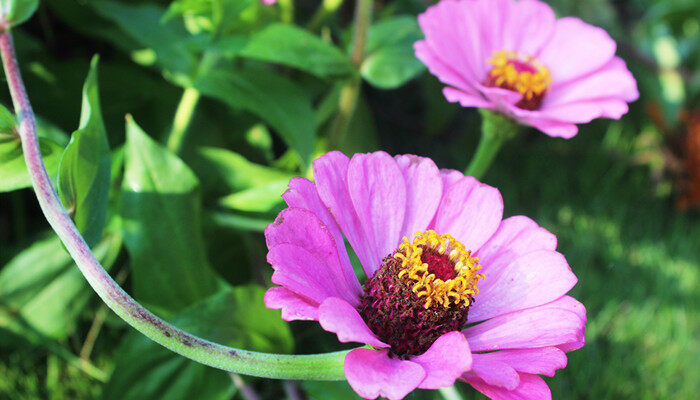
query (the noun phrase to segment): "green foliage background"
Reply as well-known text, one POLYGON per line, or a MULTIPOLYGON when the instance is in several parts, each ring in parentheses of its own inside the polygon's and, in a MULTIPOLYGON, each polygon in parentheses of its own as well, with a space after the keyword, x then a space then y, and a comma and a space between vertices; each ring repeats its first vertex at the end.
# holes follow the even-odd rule
MULTIPOLYGON (((291 176, 308 174, 308 161, 326 151, 342 87, 352 81, 356 68, 349 59, 353 2, 339 0, 337 11, 317 13, 321 1, 284 1, 269 8, 254 0, 179 0, 175 1, 45 0, 28 22, 13 31, 29 95, 40 120, 41 146, 64 201, 103 264, 139 301, 179 326, 224 343, 262 351, 308 353, 342 348, 333 337, 312 323, 286 323, 261 303, 270 275, 262 230, 283 206, 279 197, 291 176), (185 141, 174 145, 168 134, 181 123, 175 116, 182 95, 197 102, 185 141)), ((697 210, 678 211, 673 160, 686 130, 678 115, 699 112, 700 4, 695 0, 550 1, 559 16, 574 15, 610 31, 639 83, 641 97, 621 121, 597 121, 581 127, 579 135, 565 142, 529 130, 507 145, 484 180, 502 191, 507 215, 526 214, 559 236, 559 247, 580 279, 572 294, 588 307, 587 346, 569 355, 569 366, 548 380, 555 399, 695 399, 700 391, 700 219, 697 210)), ((101 305, 43 219, 29 186, 11 116, 0 108, 0 399, 222 399, 243 398, 229 376, 173 355, 136 334, 101 305)), ((347 154, 380 149, 393 153, 412 153, 432 157, 440 167, 464 169, 479 138, 479 113, 446 103, 439 84, 413 56, 412 45, 421 35, 414 18, 431 3, 415 0, 378 1, 363 63, 357 71, 363 82, 357 108, 340 148, 347 154)), ((312 399, 356 399, 345 383, 306 382, 299 385, 244 377, 263 398, 292 398, 295 390, 312 399)), ((411 399, 440 399, 439 392, 417 391, 411 399)), ((457 387, 467 399, 483 397, 464 385, 457 387)), ((9 94, 2 89, 0 103, 10 108, 9 94)))

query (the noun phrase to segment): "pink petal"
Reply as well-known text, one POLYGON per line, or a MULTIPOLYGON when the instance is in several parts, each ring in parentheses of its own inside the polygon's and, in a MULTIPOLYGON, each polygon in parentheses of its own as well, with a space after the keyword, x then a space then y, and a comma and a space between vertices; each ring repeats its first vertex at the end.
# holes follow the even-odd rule
POLYGON ((463 331, 473 351, 491 351, 505 349, 532 348, 552 346, 574 342, 582 340, 584 331, 584 325, 580 318, 573 312, 558 308, 550 308, 545 305, 500 316, 468 328, 463 331))
POLYGON ((344 371, 349 384, 360 396, 366 399, 373 399, 381 395, 391 400, 400 400, 416 388, 424 380, 425 372, 419 364, 410 361, 406 361, 393 357, 389 358, 387 350, 379 351, 361 348, 352 350, 345 358, 344 371))
POLYGON ((332 214, 357 255, 368 277, 372 276, 376 267, 372 264, 375 262, 374 251, 370 244, 356 213, 348 190, 347 177, 349 161, 348 157, 334 150, 319 158, 313 162, 314 177, 319 196, 332 214))
POLYGON ((350 289, 358 294, 362 292, 361 286, 353 269, 346 250, 344 237, 338 225, 328 209, 319 196, 315 185, 307 179, 299 177, 295 177, 290 180, 289 185, 289 189, 282 195, 289 207, 305 209, 311 212, 318 217, 328 230, 332 236, 335 242, 342 272, 350 289))
POLYGON ((553 106, 540 110, 540 114, 543 118, 570 123, 588 123, 594 119, 602 117, 613 119, 618 119, 628 112, 629 108, 625 101, 617 99, 597 99, 599 100, 581 101, 553 106))
POLYGON ((441 169, 440 172, 443 184, 443 193, 452 186, 464 178, 464 174, 458 170, 446 169, 441 169))
POLYGON ((548 42, 554 31, 556 21, 556 17, 552 9, 545 2, 530 0, 522 0, 518 1, 509 1, 508 12, 505 17, 504 27, 508 28, 504 30, 502 49, 517 51, 522 54, 531 55, 537 55, 542 47, 548 42))
POLYGON ((494 400, 551 400, 551 392, 543 379, 536 375, 521 373, 519 376, 519 386, 513 390, 509 390, 501 387, 490 385, 478 378, 471 377, 464 379, 476 389, 488 397, 494 400))
MULTIPOLYGON (((482 267, 481 272, 486 276, 497 274, 508 265, 524 254, 539 250, 556 250, 557 240, 555 236, 545 229, 540 227, 536 222, 525 216, 513 216, 502 221, 497 231, 475 254, 478 258, 482 267)), ((484 289, 496 282, 492 279, 486 279, 480 283, 479 287, 484 289)))
POLYGON ((492 273, 485 277, 484 281, 489 280, 490 285, 480 285, 479 294, 475 296, 475 301, 469 311, 469 322, 475 322, 519 310, 542 305, 555 300, 567 293, 576 284, 577 279, 571 270, 566 260, 560 253, 547 250, 540 250, 523 255, 498 272, 492 273))
MULTIPOLYGON (((577 300, 569 296, 564 296, 559 299, 540 307, 563 309, 575 313, 579 318, 583 326, 582 331, 585 331, 585 325, 587 321, 586 310, 583 304, 582 304, 577 300)), ((573 351, 579 349, 585 345, 585 337, 583 334, 572 342, 560 344, 557 345, 558 348, 565 352, 573 351)))
MULTIPOLYGON (((489 383, 494 384, 477 372, 477 365, 481 368, 488 368, 493 369, 497 366, 505 365, 511 370, 533 374, 540 374, 550 376, 554 376, 557 369, 565 368, 567 364, 567 358, 564 352, 555 347, 544 347, 542 348, 510 350, 503 350, 489 353, 473 355, 474 361, 473 370, 489 383)), ((517 384, 510 389, 512 390, 517 384)))
POLYGON ((475 375, 482 379, 484 382, 490 385, 502 387, 511 390, 515 389, 520 383, 519 375, 516 370, 507 364, 496 360, 490 360, 482 358, 480 354, 474 354, 472 370, 466 377, 475 375))
POLYGON ((538 57, 539 61, 543 63, 549 70, 555 83, 565 82, 580 77, 601 67, 610 61, 615 54, 616 44, 605 30, 585 23, 578 18, 566 17, 558 20, 553 35, 538 57))
POLYGON ((553 106, 586 100, 590 100, 614 98, 627 102, 632 102, 639 97, 636 81, 623 60, 618 57, 613 57, 608 63, 599 69, 589 74, 571 81, 554 84, 545 97, 542 105, 543 109, 553 106))
POLYGON ((438 389, 444 387, 452 386, 454 383, 462 374, 470 369, 472 362, 472 355, 467 341, 461 332, 451 332, 443 335, 435 341, 427 351, 421 355, 411 358, 411 361, 421 365, 426 373, 425 379, 420 383, 419 388, 426 389, 438 389))
POLYGON ((402 174, 395 160, 385 152, 377 152, 370 154, 355 154, 349 164, 347 175, 349 193, 360 222, 367 238, 372 253, 367 265, 363 264, 369 278, 381 264, 383 258, 390 255, 397 247, 401 239, 401 231, 406 210, 406 185, 402 174))
POLYGON ((320 303, 325 299, 337 295, 335 287, 330 283, 332 278, 326 266, 318 257, 301 247, 291 244, 279 244, 270 249, 267 256, 267 260, 275 270, 272 276, 272 282, 307 298, 320 303))
POLYGON ((322 269, 325 285, 329 286, 334 296, 340 297, 358 306, 360 292, 356 280, 347 282, 346 268, 340 263, 336 243, 329 230, 316 215, 309 211, 295 208, 287 208, 280 213, 274 222, 265 229, 265 235, 268 247, 271 249, 280 244, 291 244, 303 248, 315 256, 319 263, 314 266, 317 271, 322 269))
POLYGON ((339 341, 344 343, 351 342, 365 343, 379 348, 390 347, 387 344, 379 340, 369 328, 355 308, 347 302, 339 298, 332 297, 323 301, 318 310, 319 321, 324 330, 337 334, 339 341))
MULTIPOLYGON (((493 51, 489 48, 491 44, 486 42, 484 36, 480 30, 483 24, 480 23, 480 10, 475 9, 476 2, 467 3, 454 1, 443 1, 430 7, 422 14, 418 16, 418 22, 425 36, 426 47, 431 50, 433 55, 432 60, 439 60, 445 65, 449 66, 462 77, 467 85, 448 82, 443 78, 450 78, 441 74, 435 74, 445 83, 462 88, 469 86, 471 82, 483 79, 486 73, 486 60, 493 51)), ((433 67, 431 60, 422 58, 420 51, 416 54, 429 68, 433 67)))
POLYGON ((575 136, 578 132, 578 128, 574 123, 557 121, 543 116, 539 111, 529 112, 528 116, 516 116, 515 119, 522 124, 531 126, 541 131, 551 137, 560 137, 565 139, 569 139, 575 136))
POLYGON ((318 311, 319 303, 315 301, 303 297, 283 287, 276 286, 268 289, 264 296, 264 302, 266 307, 270 309, 281 309, 281 318, 287 321, 300 320, 318 320, 318 311))
POLYGON ((474 251, 478 250, 493 234, 497 229, 503 215, 503 204, 501 196, 498 190, 490 186, 481 184, 474 177, 464 177, 444 191, 443 198, 432 225, 439 234, 450 233, 468 249, 474 251))
POLYGON ((465 74, 464 71, 457 70, 453 65, 446 62, 430 47, 426 41, 421 40, 414 44, 414 49, 416 57, 426 65, 431 74, 435 76, 442 82, 448 85, 456 87, 465 92, 479 95, 473 88, 476 78, 470 74, 465 74))
POLYGON ((425 230, 431 221, 437 209, 442 196, 442 181, 439 170, 431 159, 412 155, 399 155, 395 157, 398 166, 404 177, 406 185, 406 212, 400 236, 412 237, 415 232, 425 230))
POLYGON ((558 308, 570 311, 576 314, 581 320, 584 325, 587 321, 587 318, 585 306, 580 302, 574 298, 570 296, 562 296, 562 297, 541 307, 558 308))
POLYGON ((464 107, 474 107, 490 109, 494 107, 492 103, 486 100, 480 93, 475 90, 464 90, 447 87, 443 89, 443 93, 448 102, 457 103, 464 107))

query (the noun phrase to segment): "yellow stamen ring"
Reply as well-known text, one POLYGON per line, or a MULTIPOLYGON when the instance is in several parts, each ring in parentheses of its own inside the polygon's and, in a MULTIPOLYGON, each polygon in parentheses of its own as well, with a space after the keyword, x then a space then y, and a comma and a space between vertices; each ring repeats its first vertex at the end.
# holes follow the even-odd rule
POLYGON ((404 278, 412 284, 412 291, 420 298, 425 298, 425 309, 430 308, 434 303, 447 308, 452 304, 461 304, 466 307, 470 305, 472 297, 478 293, 477 282, 485 276, 476 273, 481 267, 478 263, 478 258, 471 256, 471 251, 465 249, 463 245, 448 234, 438 235, 435 231, 430 230, 423 232, 416 232, 416 236, 411 243, 405 236, 393 257, 400 261, 402 270, 398 274, 398 278, 404 278), (445 281, 430 273, 428 264, 423 262, 421 256, 424 251, 434 251, 441 255, 447 254, 450 262, 454 264, 455 277, 445 281))
POLYGON ((540 96, 549 89, 552 80, 548 69, 533 57, 520 55, 519 53, 511 51, 497 51, 493 55, 489 62, 494 68, 489 72, 489 76, 496 86, 514 90, 522 94, 525 100, 531 100, 536 96, 540 96), (513 63, 518 63, 529 66, 535 72, 527 71, 519 71, 513 63))

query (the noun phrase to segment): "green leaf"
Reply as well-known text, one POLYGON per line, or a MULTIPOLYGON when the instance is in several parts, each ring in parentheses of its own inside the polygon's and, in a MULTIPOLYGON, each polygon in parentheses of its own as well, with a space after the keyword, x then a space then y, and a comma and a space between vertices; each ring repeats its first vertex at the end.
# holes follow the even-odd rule
POLYGON ((268 123, 275 129, 291 148, 297 152, 305 164, 309 163, 315 139, 315 132, 314 115, 310 100, 302 89, 292 82, 273 72, 261 69, 244 69, 231 71, 213 70, 194 82, 194 87, 206 95, 219 99, 234 108, 239 108, 253 113, 268 123))
MULTIPOLYGON (((93 292, 57 237, 51 236, 46 239, 38 241, 11 260, 0 272, 0 326, 21 335, 25 334, 23 325, 27 325, 44 335, 57 339, 63 339, 72 333, 79 315, 91 297, 93 292)), ((122 242, 121 234, 109 233, 95 248, 94 253, 106 269, 110 269, 120 250, 122 242)))
POLYGON ((240 55, 244 57, 286 65, 311 73, 322 78, 348 76, 352 71, 352 66, 348 58, 337 47, 300 28, 287 24, 273 24, 258 32, 253 34, 246 46, 242 50, 240 55))
POLYGON ((246 25, 257 22, 261 22, 255 12, 262 7, 259 0, 176 0, 171 3, 166 18, 170 18, 181 15, 184 19, 188 30, 194 34, 200 33, 203 31, 210 33, 212 37, 219 37, 224 36, 232 30, 244 30, 246 25))
POLYGON ((411 17, 397 17, 379 22, 370 28, 366 49, 367 55, 361 67, 361 74, 369 83, 381 89, 391 89, 399 87, 415 77, 425 69, 424 65, 414 55, 413 43, 422 38, 422 33, 415 19, 411 17))
POLYGON ((94 246, 100 239, 105 224, 110 186, 111 165, 109 145, 100 109, 97 76, 97 66, 98 58, 94 57, 91 63, 91 67, 83 88, 83 96, 81 118, 79 129, 73 133, 71 140, 64 152, 59 166, 58 183, 58 191, 64 205, 70 212, 73 220, 90 247, 94 246))
POLYGON ((219 185, 226 185, 227 192, 243 190, 273 182, 285 181, 289 181, 294 175, 288 172, 258 164, 249 161, 241 155, 232 151, 226 149, 210 147, 204 147, 199 150, 201 167, 206 168, 207 175, 216 180, 219 185))
MULTIPOLYGON (((105 400, 169 399, 175 400, 196 399, 208 400, 231 399, 235 389, 227 373, 196 363, 169 351, 134 332, 126 338, 117 352, 115 371, 105 387, 103 395, 105 400)), ((174 325, 209 340, 235 347, 266 352, 292 352, 293 344, 291 333, 286 323, 279 318, 279 312, 265 308, 263 301, 264 289, 254 286, 243 286, 225 290, 187 309, 172 320, 174 325)))
POLYGON ((189 50, 186 44, 189 36, 183 26, 175 20, 164 21, 165 10, 154 4, 129 5, 114 1, 104 0, 97 0, 89 3, 97 14, 115 23, 135 41, 145 47, 155 52, 157 63, 166 69, 187 74, 193 72, 196 64, 195 56, 189 50))
POLYGON ((282 203, 282 199, 281 195, 288 189, 288 180, 283 180, 269 183, 231 194, 221 199, 220 202, 223 206, 236 210, 250 212, 269 212, 275 210, 282 203))
POLYGON ((39 1, 37 0, 0 0, 0 19, 8 22, 10 26, 15 26, 21 24, 32 16, 38 7, 39 1))
POLYGON ((219 286, 218 281, 207 260, 201 230, 201 205, 197 179, 187 165, 145 134, 129 116, 127 120, 127 140, 125 150, 125 174, 123 182, 122 212, 125 241, 132 260, 132 279, 136 298, 163 313, 170 315, 216 292, 219 286))
MULTIPOLYGON (((31 186, 31 180, 27 171, 20 139, 16 131, 16 123, 12 114, 4 107, 0 105, 0 192, 7 192, 25 188, 31 186)), ((63 152, 63 148, 58 144, 52 140, 41 137, 39 140, 40 146, 40 150, 43 156, 45 165, 50 176, 55 176, 58 168, 61 153, 63 152)))

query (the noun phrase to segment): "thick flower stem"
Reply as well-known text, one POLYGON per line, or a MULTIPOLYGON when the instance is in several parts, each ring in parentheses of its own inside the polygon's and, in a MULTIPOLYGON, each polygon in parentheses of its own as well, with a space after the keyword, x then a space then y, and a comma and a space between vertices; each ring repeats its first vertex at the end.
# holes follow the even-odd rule
POLYGON ((229 347, 207 341, 180 330, 154 315, 129 296, 110 276, 98 262, 61 203, 48 175, 41 155, 36 130, 35 118, 20 73, 10 32, 5 31, 0 36, 0 52, 19 126, 19 133, 27 166, 33 187, 44 215, 93 289, 112 310, 127 323, 152 340, 175 352, 200 363, 231 372, 269 378, 308 380, 344 380, 343 363, 347 351, 314 355, 285 355, 253 352, 229 347))
POLYGON ((502 145, 507 141, 514 137, 519 129, 519 125, 501 114, 496 114, 484 109, 479 109, 482 116, 482 135, 475 154, 465 171, 465 175, 472 176, 479 179, 486 173, 496 156, 502 145))
POLYGON ((353 46, 351 56, 351 60, 356 69, 352 77, 342 88, 340 94, 338 108, 338 112, 330 128, 328 143, 328 149, 337 149, 343 141, 355 111, 362 81, 359 71, 365 56, 365 48, 370 24, 372 18, 373 0, 358 0, 355 12, 354 33, 353 46))

